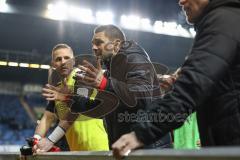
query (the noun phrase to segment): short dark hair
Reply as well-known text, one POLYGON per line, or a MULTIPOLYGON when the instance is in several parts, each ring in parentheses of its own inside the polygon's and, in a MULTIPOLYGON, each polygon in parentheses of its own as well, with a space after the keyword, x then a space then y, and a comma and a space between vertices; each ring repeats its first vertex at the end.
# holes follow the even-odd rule
POLYGON ((56 50, 60 49, 64 49, 65 48, 70 49, 73 54, 73 50, 72 49, 69 45, 62 43, 55 45, 52 50, 52 55, 56 50))
POLYGON ((94 31, 94 34, 101 32, 104 32, 107 37, 112 40, 115 39, 120 39, 121 41, 125 41, 126 39, 124 32, 118 27, 114 25, 99 25, 101 26, 97 26, 94 31))

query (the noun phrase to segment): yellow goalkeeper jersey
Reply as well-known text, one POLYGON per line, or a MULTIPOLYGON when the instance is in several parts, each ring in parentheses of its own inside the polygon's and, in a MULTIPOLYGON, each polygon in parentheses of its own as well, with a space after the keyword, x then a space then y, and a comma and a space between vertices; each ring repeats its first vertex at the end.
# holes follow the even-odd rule
MULTIPOLYGON (((108 137, 103 124, 103 120, 101 119, 97 119, 88 117, 83 115, 79 115, 79 116, 72 125, 67 131, 66 133, 66 137, 69 147, 71 151, 105 151, 109 150, 108 139, 108 137)), ((65 113, 69 112, 69 108, 65 102, 59 101, 55 101, 55 106, 57 113, 57 114, 60 119, 64 117, 65 113)), ((73 78, 77 71, 75 68, 67 78, 67 88, 73 91, 74 89, 75 79, 73 78)), ((96 95, 96 93, 91 95, 92 100, 96 95)))

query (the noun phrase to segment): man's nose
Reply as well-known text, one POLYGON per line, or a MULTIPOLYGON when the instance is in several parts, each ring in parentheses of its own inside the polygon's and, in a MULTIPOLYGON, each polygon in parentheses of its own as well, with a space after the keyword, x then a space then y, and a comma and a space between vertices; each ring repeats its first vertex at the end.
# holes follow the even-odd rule
POLYGON ((61 62, 63 65, 67 63, 66 62, 69 60, 62 58, 61 62))
POLYGON ((98 49, 99 48, 95 45, 92 46, 92 50, 95 54, 96 53, 98 49))
POLYGON ((182 6, 188 1, 186 0, 179 0, 179 5, 182 6))
POLYGON ((96 45, 94 44, 92 44, 92 49, 93 51, 98 49, 96 45))

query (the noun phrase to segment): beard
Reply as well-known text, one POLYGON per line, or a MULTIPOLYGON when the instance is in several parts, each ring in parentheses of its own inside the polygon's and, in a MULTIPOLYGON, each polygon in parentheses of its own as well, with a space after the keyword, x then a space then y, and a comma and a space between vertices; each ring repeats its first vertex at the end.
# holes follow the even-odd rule
POLYGON ((106 54, 102 55, 102 60, 105 61, 112 58, 113 54, 114 56, 113 52, 107 52, 109 53, 104 53, 106 54))
POLYGON ((100 58, 102 63, 108 68, 110 65, 111 60, 114 55, 112 52, 108 52, 110 53, 106 53, 100 57, 98 58, 100 58))
POLYGON ((100 50, 95 50, 95 54, 98 60, 99 59, 100 59, 102 63, 106 66, 109 66, 111 61, 112 57, 118 53, 114 52, 114 49, 113 48, 109 48, 105 47, 104 49, 100 50))

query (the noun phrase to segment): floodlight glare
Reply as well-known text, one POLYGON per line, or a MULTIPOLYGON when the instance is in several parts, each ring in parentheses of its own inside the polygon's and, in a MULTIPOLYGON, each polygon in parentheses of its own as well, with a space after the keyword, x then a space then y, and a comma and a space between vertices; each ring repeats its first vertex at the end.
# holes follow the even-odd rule
POLYGON ((122 15, 121 18, 121 23, 123 27, 130 29, 136 29, 140 28, 140 18, 139 16, 131 15, 130 16, 122 15))
POLYGON ((16 62, 8 62, 8 66, 15 67, 19 66, 18 65, 18 63, 16 62))
POLYGON ((59 2, 56 4, 48 4, 47 9, 48 9, 47 12, 46 16, 51 19, 58 20, 63 20, 67 19, 68 6, 63 2, 59 2))
POLYGON ((114 16, 112 12, 110 11, 98 11, 96 14, 96 20, 98 24, 104 24, 102 25, 109 24, 113 24, 113 20, 114 16))
POLYGON ((91 9, 85 8, 81 8, 73 6, 71 6, 69 12, 69 16, 74 19, 84 23, 88 23, 90 24, 94 23, 94 17, 91 9))
POLYGON ((152 27, 150 19, 146 18, 142 18, 140 21, 141 28, 144 30, 152 30, 152 27))
POLYGON ((50 66, 48 65, 40 65, 40 68, 43 69, 50 69, 50 66))
POLYGON ((190 28, 189 31, 191 33, 192 37, 195 37, 196 33, 194 29, 195 28, 190 28))
POLYGON ((29 64, 27 63, 19 63, 20 68, 21 67, 25 67, 23 68, 28 67, 29 67, 29 64))

